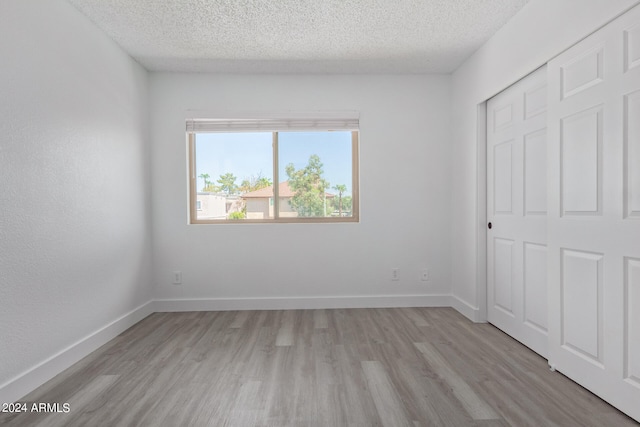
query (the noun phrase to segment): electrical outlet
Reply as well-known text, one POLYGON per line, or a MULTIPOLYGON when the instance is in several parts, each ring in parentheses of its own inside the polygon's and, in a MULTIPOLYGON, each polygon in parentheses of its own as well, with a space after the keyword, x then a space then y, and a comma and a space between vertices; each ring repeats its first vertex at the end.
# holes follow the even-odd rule
POLYGON ((428 281, 429 279, 429 270, 427 269, 423 269, 421 273, 421 281, 428 281))
POLYGON ((173 274, 173 283, 174 285, 178 285, 182 284, 182 275, 181 271, 174 271, 173 274))
POLYGON ((400 272, 399 268, 392 268, 391 273, 391 280, 394 281, 398 281, 400 280, 399 276, 400 272))

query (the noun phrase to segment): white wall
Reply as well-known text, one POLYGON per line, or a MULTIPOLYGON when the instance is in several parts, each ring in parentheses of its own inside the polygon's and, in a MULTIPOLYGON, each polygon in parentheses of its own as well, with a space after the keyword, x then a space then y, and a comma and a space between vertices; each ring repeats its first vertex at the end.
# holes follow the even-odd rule
MULTIPOLYGON (((261 76, 189 75, 167 73, 151 75, 152 183, 155 296, 160 299, 209 299, 213 304, 185 305, 185 309, 207 308, 300 307, 414 304, 431 303, 437 299, 407 297, 450 293, 449 207, 450 203, 450 96, 448 76, 288 76, 266 75, 261 76), (361 115, 360 157, 361 223, 355 224, 259 224, 187 225, 187 201, 185 115, 189 109, 222 111, 357 110, 361 115), (171 284, 173 269, 182 271, 184 284, 178 287, 171 284), (431 268, 431 281, 420 282, 420 270, 423 266, 431 268), (390 277, 392 267, 401 268, 401 281, 391 282, 390 277), (383 295, 397 298, 374 298, 383 295)), ((158 307, 176 308, 175 304, 158 307)))
POLYGON ((483 186, 484 172, 482 168, 484 152, 478 141, 478 105, 545 63, 550 59, 632 6, 640 2, 636 0, 534 0, 529 3, 454 73, 452 77, 452 154, 453 158, 451 211, 452 219, 452 243, 451 276, 453 293, 457 298, 456 307, 472 319, 484 320, 486 308, 485 243, 485 212, 483 186))
POLYGON ((82 347, 76 356, 100 343, 95 340, 83 340, 151 299, 148 156, 147 117, 148 80, 146 71, 122 52, 118 46, 63 0, 1 0, 0 5, 0 251, 0 401, 12 401, 73 360, 49 358, 77 343, 82 347), (47 372, 41 372, 47 363, 55 365, 47 372))

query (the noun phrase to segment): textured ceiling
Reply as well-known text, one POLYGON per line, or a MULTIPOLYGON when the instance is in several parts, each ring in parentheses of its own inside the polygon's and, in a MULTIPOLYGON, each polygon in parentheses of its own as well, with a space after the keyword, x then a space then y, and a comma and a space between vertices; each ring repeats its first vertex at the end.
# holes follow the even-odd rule
POLYGON ((240 73, 448 73, 454 70, 530 0, 68 0, 146 68, 153 71, 166 71, 240 73))

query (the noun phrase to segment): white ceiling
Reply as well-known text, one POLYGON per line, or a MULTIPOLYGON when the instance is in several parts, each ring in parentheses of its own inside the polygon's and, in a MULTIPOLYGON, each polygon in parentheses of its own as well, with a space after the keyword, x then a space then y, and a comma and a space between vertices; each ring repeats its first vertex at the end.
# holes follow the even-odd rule
POLYGON ((68 0, 145 67, 152 71, 211 72, 225 73, 451 73, 530 0, 68 0))

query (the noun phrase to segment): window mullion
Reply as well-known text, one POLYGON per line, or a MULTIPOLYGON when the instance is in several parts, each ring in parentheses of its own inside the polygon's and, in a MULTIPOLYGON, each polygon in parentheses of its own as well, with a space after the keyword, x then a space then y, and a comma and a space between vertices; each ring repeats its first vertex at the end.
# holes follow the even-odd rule
POLYGON ((278 132, 273 132, 273 142, 272 146, 273 148, 272 152, 273 160, 273 191, 274 205, 274 219, 279 219, 279 179, 278 146, 278 132))
POLYGON ((355 131, 352 131, 352 176, 352 216, 359 218, 359 132, 355 131))
POLYGON ((188 135, 189 175, 189 185, 190 223, 194 223, 197 222, 197 188, 196 165, 196 159, 195 155, 196 149, 196 136, 193 132, 188 135))

